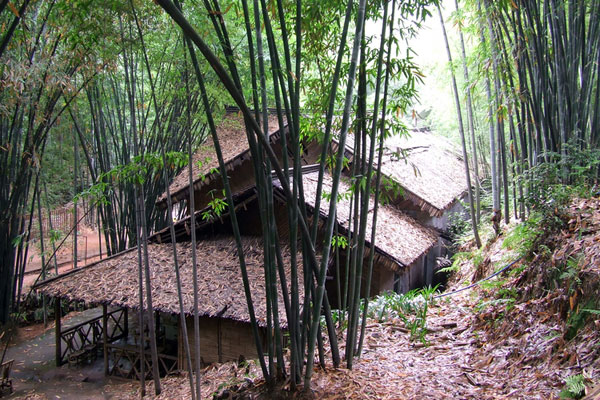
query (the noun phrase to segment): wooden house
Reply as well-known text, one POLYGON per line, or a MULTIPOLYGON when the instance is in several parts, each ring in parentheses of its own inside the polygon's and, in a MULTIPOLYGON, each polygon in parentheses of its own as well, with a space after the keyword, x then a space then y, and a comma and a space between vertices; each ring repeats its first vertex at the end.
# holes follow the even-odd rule
MULTIPOLYGON (((423 275, 425 256, 437 242, 437 236, 434 230, 426 227, 405 213, 394 206, 379 204, 375 244, 371 243, 370 233, 372 228, 372 214, 367 221, 367 230, 366 247, 363 272, 363 284, 366 280, 368 255, 370 251, 375 250, 370 294, 374 295, 387 291, 406 292, 411 289, 422 286, 425 280, 423 275)), ((349 222, 351 212, 349 196, 341 195, 337 203, 337 218, 336 223, 340 234, 352 233, 352 226, 349 222)), ((309 211, 314 212, 316 193, 318 182, 318 174, 316 170, 304 172, 302 177, 305 197, 309 211)), ((327 290, 333 305, 336 296, 337 286, 336 282, 345 280, 342 272, 337 276, 337 269, 332 264, 329 269, 329 276, 327 290)), ((329 218, 329 202, 322 199, 318 213, 320 219, 324 221, 329 218)), ((350 193, 350 184, 347 178, 342 177, 338 190, 339 194, 350 193)), ((323 193, 331 193, 332 179, 327 172, 323 178, 323 193)), ((375 198, 371 196, 369 207, 372 213, 375 198)))
MULTIPOLYGON (((201 322, 201 356, 204 363, 219 362, 256 357, 235 245, 232 237, 229 209, 219 216, 208 216, 209 202, 215 197, 222 197, 222 185, 212 142, 208 141, 195 155, 193 161, 193 178, 194 204, 197 211, 196 225, 192 227, 189 212, 189 177, 187 168, 173 180, 170 191, 173 202, 183 204, 184 217, 175 224, 176 251, 179 261, 186 321, 192 339, 193 325, 190 321, 193 300, 190 234, 193 229, 198 233, 198 276, 201 322)), ((52 297, 102 306, 103 315, 74 328, 61 330, 59 309, 57 328, 57 364, 102 347, 106 373, 128 377, 138 377, 140 362, 149 363, 149 354, 141 362, 139 347, 134 345, 139 333, 131 335, 129 321, 136 313, 128 314, 132 310, 139 310, 138 291, 138 252, 134 248, 83 268, 71 271, 36 285, 38 291, 52 297)), ((379 206, 377 235, 374 244, 367 238, 365 261, 370 251, 374 251, 374 266, 370 294, 374 295, 387 290, 403 292, 426 283, 429 255, 439 242, 439 230, 434 219, 428 220, 418 213, 424 213, 432 218, 443 218, 443 210, 453 206, 429 197, 429 192, 416 190, 418 185, 426 185, 420 181, 413 188, 406 179, 406 198, 395 199, 395 204, 379 206)), ((234 197, 235 211, 244 240, 244 254, 248 261, 250 283, 258 322, 265 338, 266 313, 261 228, 252 162, 241 116, 237 113, 228 113, 219 125, 218 134, 234 197)), ((171 234, 169 228, 151 235, 148 247, 154 311, 161 345, 160 362, 164 373, 184 368, 178 298, 172 259, 171 234)), ((307 166, 319 156, 319 147, 313 143, 304 147, 303 178, 306 204, 313 218, 318 218, 321 224, 329 218, 327 202, 322 202, 320 210, 315 210, 317 175, 314 167, 307 166)), ((290 258, 289 249, 284 245, 289 233, 285 199, 278 181, 274 178, 275 216, 288 276, 290 258)), ((349 223, 350 203, 342 197, 338 204, 336 225, 341 234, 353 234, 349 223)), ((336 305, 337 283, 345 278, 332 261, 329 266, 327 287, 330 303, 336 305)), ((280 127, 273 116, 269 124, 269 139, 277 155, 282 156, 281 135, 287 134, 286 127, 280 127)), ((285 327, 285 308, 280 294, 280 319, 285 327)), ((326 192, 331 186, 331 177, 326 175, 323 182, 326 192)), ((340 192, 348 191, 349 185, 345 177, 341 183, 340 192)), ((385 169, 384 173, 400 181, 401 174, 393 175, 391 170, 385 169)), ((160 207, 166 205, 166 194, 157 200, 160 207)), ((452 193, 453 199, 460 196, 458 186, 452 193)))
MULTIPOLYGON (((57 365, 66 362, 75 353, 102 349, 105 355, 105 368, 108 375, 135 377, 139 369, 139 346, 134 345, 138 334, 132 333, 127 321, 127 315, 134 316, 133 310, 139 310, 138 283, 138 255, 136 249, 131 249, 94 264, 59 275, 35 286, 39 292, 51 297, 103 306, 104 313, 101 323, 96 319, 80 325, 76 333, 61 330, 60 314, 57 325, 57 365), (125 315, 112 319, 108 317, 119 312, 125 315)), ((219 237, 200 241, 197 245, 197 269, 200 323, 200 354, 203 364, 257 357, 250 323, 235 242, 231 237, 219 237)), ((171 245, 154 243, 148 246, 153 305, 156 316, 161 369, 163 373, 185 369, 184 354, 181 336, 179 304, 171 245)), ((261 336, 265 339, 266 309, 262 246, 262 239, 245 237, 243 246, 257 322, 261 328, 261 336)), ((194 340, 193 327, 193 287, 191 253, 191 243, 185 242, 176 244, 184 307, 193 359, 194 340)), ((289 249, 282 244, 282 251, 289 281, 289 249)), ((279 287, 279 309, 286 310, 279 287)), ((281 325, 286 326, 285 310, 280 313, 281 325)), ((146 352, 146 363, 150 365, 150 355, 146 352)))
MULTIPOLYGON (((229 181, 232 193, 236 194, 245 191, 254 186, 254 171, 249 147, 246 135, 243 117, 239 111, 229 110, 217 127, 217 133, 223 157, 228 173, 229 181)), ((192 158, 193 187, 195 203, 195 210, 200 210, 206 207, 214 197, 223 197, 223 189, 219 165, 212 138, 210 136, 192 158)), ((189 171, 187 166, 175 177, 169 188, 173 205, 180 202, 186 206, 189 201, 189 171)), ((283 150, 281 142, 281 134, 288 134, 287 123, 281 128, 276 115, 270 115, 268 123, 268 133, 271 145, 281 164, 283 150)), ((314 145, 305 145, 303 153, 303 164, 309 164, 317 159, 318 155, 314 145)), ((157 206, 166 208, 167 195, 165 191, 157 200, 157 206)), ((189 216, 189 212, 185 212, 183 216, 189 216)))
MULTIPOLYGON (((393 205, 424 225, 435 229, 438 233, 438 242, 425 257, 425 284, 433 283, 438 259, 449 255, 447 250, 449 222, 453 216, 465 219, 467 215, 461 202, 466 199, 468 191, 464 161, 461 155, 447 140, 428 131, 412 131, 409 136, 394 136, 386 139, 382 160, 382 173, 392 185, 389 189, 383 188, 393 205), (402 188, 398 193, 397 187, 402 188)), ((353 137, 349 136, 346 146, 347 157, 353 162, 353 137)), ((375 156, 374 165, 379 161, 375 156)))

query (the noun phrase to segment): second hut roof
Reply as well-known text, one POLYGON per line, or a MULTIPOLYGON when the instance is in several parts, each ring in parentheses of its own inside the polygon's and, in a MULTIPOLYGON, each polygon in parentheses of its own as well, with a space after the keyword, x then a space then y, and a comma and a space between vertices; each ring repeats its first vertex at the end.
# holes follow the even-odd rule
MULTIPOLYGON (((397 135, 386 139, 382 163, 382 173, 402 186, 408 199, 433 216, 439 216, 467 191, 466 175, 463 161, 454 148, 447 140, 428 132, 415 132, 411 133, 410 137, 397 135)), ((349 135, 346 148, 352 152, 353 137, 349 135)))
MULTIPOLYGON (((406 214, 389 205, 380 205, 378 211, 375 247, 377 251, 393 259, 398 270, 399 264, 407 267, 437 243, 437 235, 433 230, 424 226, 406 214)), ((310 172, 303 174, 303 184, 305 199, 311 207, 315 206, 316 191, 318 182, 318 172, 310 172)), ((344 229, 348 229, 348 219, 351 212, 349 197, 343 196, 338 196, 337 209, 337 216, 338 222, 344 229)), ((331 193, 332 178, 327 172, 323 178, 323 194, 331 193)), ((371 195, 369 207, 369 216, 367 224, 368 240, 369 241, 372 224, 372 214, 374 207, 374 199, 371 195)), ((350 191, 350 185, 346 177, 342 177, 338 192, 342 194, 350 191)), ((330 202, 322 198, 320 206, 320 214, 327 217, 330 202)))

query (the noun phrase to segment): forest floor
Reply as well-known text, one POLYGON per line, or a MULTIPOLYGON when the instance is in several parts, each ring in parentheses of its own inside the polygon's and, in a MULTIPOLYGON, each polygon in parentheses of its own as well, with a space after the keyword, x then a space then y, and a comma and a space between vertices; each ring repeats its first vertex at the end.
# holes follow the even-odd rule
MULTIPOLYGON (((534 240, 532 251, 503 273, 471 289, 436 299, 428 308, 426 343, 410 338, 410 332, 400 319, 382 317, 368 322, 363 353, 352 369, 314 368, 311 398, 328 399, 558 399, 568 377, 581 374, 590 400, 598 398, 600 373, 600 315, 598 302, 600 287, 600 198, 574 201, 560 217, 565 222, 559 230, 533 238, 525 230, 516 235, 514 225, 505 228, 504 233, 495 239, 490 234, 484 248, 462 264, 450 281, 446 294, 489 276, 520 257, 519 248, 529 240, 534 240)), ((243 365, 229 363, 211 366, 203 371, 202 398, 277 398, 294 398, 283 385, 276 393, 268 391, 255 362, 243 365)), ((185 376, 162 379, 162 393, 157 399, 190 399, 189 383, 185 376)), ((107 381, 101 392, 104 398, 127 399, 139 398, 138 383, 107 381)), ((8 398, 31 399, 69 398, 56 396, 37 385, 38 390, 21 391, 8 398)), ((152 383, 148 384, 147 393, 153 393, 152 383)))

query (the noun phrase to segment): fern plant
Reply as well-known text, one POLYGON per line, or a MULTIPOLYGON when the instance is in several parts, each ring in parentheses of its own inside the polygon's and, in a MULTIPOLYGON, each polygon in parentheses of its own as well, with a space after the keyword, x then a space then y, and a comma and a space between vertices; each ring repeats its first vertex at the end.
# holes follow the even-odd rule
POLYGON ((580 399, 584 396, 585 392, 585 377, 581 374, 580 374, 570 376, 565 379, 565 386, 560 393, 560 399, 580 399))

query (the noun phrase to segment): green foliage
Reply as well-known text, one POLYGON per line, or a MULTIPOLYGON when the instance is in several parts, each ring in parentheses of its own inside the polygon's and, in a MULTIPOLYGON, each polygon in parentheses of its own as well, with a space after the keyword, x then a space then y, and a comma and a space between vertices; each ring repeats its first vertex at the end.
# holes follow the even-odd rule
MULTIPOLYGON (((344 192, 338 192, 337 197, 336 195, 337 202, 344 201, 348 201, 352 196, 352 188, 348 188, 350 189, 344 192)), ((331 193, 329 192, 323 191, 321 197, 327 201, 327 202, 331 201, 331 193)))
POLYGON ((398 294, 394 292, 386 292, 377 296, 370 302, 368 314, 370 318, 383 322, 387 319, 392 318, 400 318, 410 332, 412 340, 419 339, 424 345, 428 343, 426 339, 427 329, 426 322, 429 305, 434 301, 433 298, 438 286, 411 290, 405 294, 398 294))
POLYGON ((582 197, 590 197, 598 180, 598 173, 600 165, 600 148, 591 148, 586 145, 575 142, 570 142, 563 145, 567 154, 564 158, 560 153, 549 152, 544 155, 545 161, 532 168, 526 177, 530 185, 530 191, 526 200, 531 207, 542 213, 546 220, 545 222, 560 223, 558 216, 563 208, 567 205, 573 196, 582 197))
POLYGON ((342 235, 334 235, 332 238, 332 244, 331 244, 333 248, 338 248, 345 249, 348 245, 347 237, 342 235))
POLYGON ((459 245, 464 237, 471 234, 470 226, 470 222, 465 218, 463 213, 457 212, 453 212, 448 215, 448 233, 450 237, 451 242, 455 245, 459 245))
POLYGON ((397 181, 386 176, 382 174, 381 179, 380 197, 382 204, 388 204, 396 199, 401 198, 404 194, 404 189, 397 181))
POLYGON ((571 375, 565 379, 565 386, 560 393, 560 399, 579 399, 583 397, 585 393, 585 382, 586 380, 582 373, 575 375, 571 375))
POLYGON ((442 268, 436 272, 439 273, 449 273, 456 272, 460 270, 460 265, 465 261, 470 259, 472 255, 471 252, 456 252, 452 257, 452 263, 450 266, 442 268))
POLYGON ((507 234, 502 244, 502 248, 516 251, 519 256, 523 257, 528 255, 533 249, 538 239, 544 232, 544 226, 542 223, 543 219, 541 214, 532 214, 527 220, 519 224, 507 234))
POLYGON ((584 306, 577 305, 574 310, 570 310, 569 314, 567 318, 566 324, 565 339, 570 340, 576 337, 578 332, 584 327, 588 320, 591 315, 600 315, 600 310, 593 308, 596 306, 594 300, 588 300, 584 306))
POLYGON ((488 300, 481 299, 475 308, 476 312, 481 312, 485 310, 502 307, 501 311, 497 313, 494 322, 495 323, 503 319, 507 313, 513 309, 519 295, 517 289, 508 285, 506 279, 498 279, 494 280, 482 281, 479 285, 492 299, 488 300))
POLYGON ((207 208, 202 214, 202 219, 206 221, 210 220, 214 217, 220 217, 225 210, 227 206, 227 202, 225 198, 214 197, 214 189, 210 192, 212 199, 208 204, 207 208))
MULTIPOLYGON (((339 330, 341 331, 345 331, 347 329, 348 325, 348 321, 347 314, 345 311, 339 310, 332 310, 332 320, 335 326, 336 325, 337 325, 339 330)), ((321 321, 321 325, 323 329, 326 329, 326 325, 325 316, 322 316, 321 321)))
POLYGON ((79 193, 75 196, 75 200, 79 200, 82 198, 89 198, 97 201, 103 204, 107 204, 109 192, 116 189, 117 185, 124 184, 128 185, 135 184, 143 185, 148 179, 157 178, 164 169, 179 169, 188 164, 188 155, 185 153, 172 151, 165 154, 166 164, 164 164, 162 156, 157 153, 147 153, 134 157, 131 163, 116 166, 107 172, 100 174, 95 184, 79 193))
POLYGON ((452 263, 450 266, 439 269, 436 273, 447 273, 456 272, 460 270, 460 265, 464 262, 468 260, 472 260, 474 266, 477 267, 483 262, 483 249, 477 249, 470 252, 459 252, 455 253, 452 257, 452 263))

